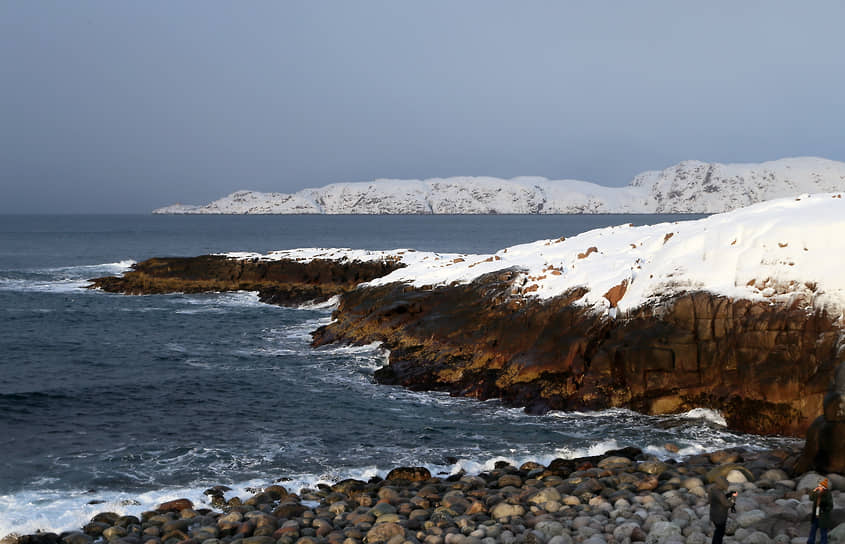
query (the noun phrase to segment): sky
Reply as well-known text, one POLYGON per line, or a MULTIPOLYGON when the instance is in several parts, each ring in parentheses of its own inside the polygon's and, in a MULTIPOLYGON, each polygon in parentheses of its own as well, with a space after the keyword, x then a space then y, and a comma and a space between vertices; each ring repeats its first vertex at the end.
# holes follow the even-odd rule
POLYGON ((845 3, 838 1, 626 1, 370 0, 179 1, 1 0, 0 5, 0 213, 144 213, 172 203, 203 204, 240 190, 287 192, 339 182, 476 175, 507 177, 533 175, 622 186, 642 171, 666 168, 680 161, 757 162, 795 156, 817 156, 845 162, 845 3))

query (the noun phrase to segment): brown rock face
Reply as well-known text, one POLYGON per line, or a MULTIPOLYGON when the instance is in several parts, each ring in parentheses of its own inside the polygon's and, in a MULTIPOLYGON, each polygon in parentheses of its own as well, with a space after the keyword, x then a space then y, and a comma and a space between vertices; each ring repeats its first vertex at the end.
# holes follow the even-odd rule
POLYGON ((160 512, 179 512, 183 510, 193 508, 193 503, 188 499, 178 499, 166 502, 159 505, 156 510, 160 512))
POLYGON ((206 255, 195 257, 154 258, 133 265, 132 270, 121 276, 113 276, 93 279, 90 288, 100 288, 106 291, 130 294, 154 294, 178 292, 192 293, 234 291, 240 290, 257 291, 262 302, 281 305, 315 301, 324 301, 335 295, 354 288, 357 284, 383 276, 404 265, 390 261, 342 262, 330 260, 316 260, 306 263, 289 260, 270 261, 233 259, 220 255, 206 255))
POLYGON ((804 450, 795 467, 795 471, 801 473, 813 469, 823 473, 830 472, 845 473, 845 364, 840 364, 831 383, 828 391, 823 400, 823 412, 813 422, 807 430, 804 450))
POLYGON ((577 290, 543 302, 511 296, 514 272, 506 269, 483 277, 470 284, 420 290, 401 284, 359 288, 343 295, 333 323, 314 332, 314 346, 335 342, 369 343, 380 340, 391 352, 389 365, 376 373, 377 381, 419 389, 442 390, 483 399, 497 397, 535 413, 553 409, 596 409, 614 406, 655 414, 678 412, 701 406, 721 410, 731 428, 762 434, 802 434, 821 410, 823 398, 838 363, 837 346, 840 331, 826 315, 799 308, 724 298, 701 292, 680 295, 655 306, 644 307, 614 320, 570 304, 584 294, 577 290))

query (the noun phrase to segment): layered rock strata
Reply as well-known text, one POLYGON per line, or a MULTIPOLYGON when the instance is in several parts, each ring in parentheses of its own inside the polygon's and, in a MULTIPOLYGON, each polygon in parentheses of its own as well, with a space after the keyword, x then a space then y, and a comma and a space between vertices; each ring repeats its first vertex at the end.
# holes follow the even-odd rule
POLYGON ((135 264, 132 269, 121 276, 112 276, 92 279, 89 288, 97 288, 110 292, 130 294, 157 294, 179 292, 189 293, 237 291, 257 291, 261 301, 272 304, 287 305, 314 301, 321 302, 354 288, 357 284, 383 276, 405 265, 394 260, 342 261, 327 259, 316 259, 305 262, 287 259, 265 260, 257 258, 241 259, 231 258, 225 255, 206 255, 195 257, 152 258, 135 264))
POLYGON ((732 429, 762 434, 802 434, 816 416, 838 361, 837 346, 841 330, 822 312, 809 312, 801 305, 788 306, 722 297, 704 292, 682 293, 613 318, 572 303, 585 293, 577 289, 544 301, 514 295, 517 270, 506 270, 485 275, 471 283, 426 289, 399 283, 361 287, 342 296, 332 323, 314 332, 314 346, 337 342, 365 343, 380 342, 390 351, 390 365, 376 372, 378 382, 481 398, 499 398, 533 412, 624 407, 651 414, 674 413, 700 407, 719 409, 732 429))

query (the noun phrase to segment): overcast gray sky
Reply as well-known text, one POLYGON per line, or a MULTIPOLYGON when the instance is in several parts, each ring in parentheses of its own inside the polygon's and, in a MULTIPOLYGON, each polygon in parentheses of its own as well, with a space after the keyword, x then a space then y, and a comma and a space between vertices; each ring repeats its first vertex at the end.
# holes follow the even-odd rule
POLYGON ((663 168, 685 159, 727 162, 756 162, 806 154, 845 161, 845 2, 713 1, 499 1, 489 0, 281 1, 73 1, 1 0, 0 9, 0 213, 55 212, 146 212, 169 203, 205 203, 240 189, 288 192, 344 181, 462 175, 529 176, 582 179, 619 187, 643 170, 663 168))

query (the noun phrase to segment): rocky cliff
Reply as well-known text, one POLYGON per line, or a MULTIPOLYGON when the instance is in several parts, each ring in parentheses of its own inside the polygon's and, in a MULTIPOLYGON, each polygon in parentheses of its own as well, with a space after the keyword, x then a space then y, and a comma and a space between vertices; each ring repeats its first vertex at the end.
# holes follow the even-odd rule
POLYGON ((808 313, 800 307, 730 299, 704 292, 682 293, 614 320, 573 304, 584 292, 577 289, 543 302, 512 296, 516 270, 488 274, 469 284, 416 290, 400 283, 360 288, 344 294, 331 324, 314 332, 314 345, 336 342, 368 343, 378 341, 390 350, 390 365, 376 372, 378 382, 420 389, 438 390, 485 399, 496 397, 534 412, 625 407, 651 414, 675 413, 703 406, 719 410, 733 429, 763 434, 802 434, 817 414, 838 360, 837 345, 841 330, 824 313, 808 313))

